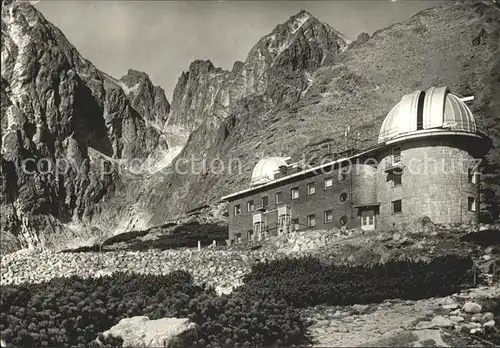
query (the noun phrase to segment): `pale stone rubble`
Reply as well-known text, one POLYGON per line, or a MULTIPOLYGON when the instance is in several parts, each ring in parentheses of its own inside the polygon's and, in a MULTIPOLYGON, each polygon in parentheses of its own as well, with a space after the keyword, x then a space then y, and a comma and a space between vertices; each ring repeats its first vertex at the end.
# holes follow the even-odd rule
POLYGON ((252 264, 260 260, 273 259, 281 255, 263 250, 250 251, 246 252, 208 249, 199 250, 176 250, 164 251, 152 250, 145 252, 117 251, 98 253, 91 252, 83 253, 26 252, 9 254, 2 257, 1 285, 18 284, 25 282, 34 283, 44 282, 56 277, 68 277, 76 275, 84 278, 91 277, 98 277, 122 271, 143 274, 167 274, 176 270, 184 270, 190 272, 197 283, 206 283, 217 288, 222 292, 227 292, 233 287, 242 283, 243 276, 250 271, 252 264))
MULTIPOLYGON (((136 252, 119 250, 100 253, 60 253, 25 250, 3 256, 1 262, 2 268, 0 285, 43 282, 55 277, 66 277, 74 275, 82 277, 98 277, 120 271, 146 274, 167 274, 175 270, 186 270, 192 274, 196 283, 205 283, 214 287, 219 294, 228 293, 242 283, 244 275, 248 273, 254 263, 288 256, 313 255, 336 252, 336 245, 367 245, 372 249, 371 243, 381 246, 405 241, 406 251, 412 248, 422 251, 419 245, 433 243, 429 238, 419 241, 409 232, 397 232, 401 237, 395 239, 392 233, 380 233, 376 235, 368 235, 358 230, 343 231, 334 230, 330 231, 311 231, 276 237, 267 241, 256 251, 243 246, 235 249, 221 248, 186 249, 178 250, 136 252)), ((407 341, 409 346, 418 346, 431 339, 437 346, 448 346, 443 330, 451 332, 463 332, 480 336, 492 330, 499 330, 492 313, 486 311, 483 307, 484 300, 500 297, 500 284, 492 283, 487 287, 472 289, 443 298, 430 299, 418 301, 387 300, 380 304, 329 307, 319 306, 304 310, 304 317, 313 322, 310 331, 319 346, 355 346, 377 341, 372 346, 389 344, 384 340, 396 337, 407 341)), ((342 255, 348 262, 359 262, 359 254, 351 253, 349 257, 342 255)), ((385 258, 383 251, 377 258, 385 258)), ((488 257, 492 251, 485 250, 488 257)))
MULTIPOLYGON (((24 282, 43 282, 55 277, 66 277, 76 275, 83 277, 98 277, 120 271, 153 274, 166 274, 175 270, 185 270, 192 274, 196 282, 203 282, 215 287, 220 293, 229 293, 232 288, 241 284, 243 276, 249 272, 253 263, 284 257, 311 255, 330 258, 339 263, 356 264, 367 264, 373 262, 385 262, 390 258, 414 255, 423 260, 430 259, 425 255, 426 249, 436 254, 435 241, 430 235, 436 228, 424 231, 419 228, 419 224, 415 224, 408 231, 367 233, 358 229, 349 230, 341 229, 305 231, 274 237, 263 242, 260 249, 250 250, 248 245, 230 249, 224 247, 195 249, 132 251, 116 250, 104 252, 60 253, 48 251, 38 251, 25 249, 14 253, 3 255, 1 260, 2 270, 0 278, 0 284, 18 284, 24 282)), ((490 263, 495 262, 496 256, 492 254, 492 248, 486 248, 478 265, 486 271, 490 263)), ((448 235, 455 231, 450 232, 451 226, 447 226, 448 235)), ((447 244, 445 252, 451 252, 447 244)))
POLYGON ((311 333, 315 340, 315 345, 319 347, 332 346, 387 346, 394 337, 404 340, 405 346, 420 346, 424 338, 433 340, 437 346, 452 346, 445 337, 447 332, 465 332, 469 334, 482 336, 486 332, 499 329, 492 312, 484 312, 480 303, 500 297, 500 283, 493 286, 475 288, 442 298, 435 298, 416 301, 392 300, 387 300, 380 304, 344 306, 318 306, 304 310, 304 316, 313 323, 310 327, 311 333))

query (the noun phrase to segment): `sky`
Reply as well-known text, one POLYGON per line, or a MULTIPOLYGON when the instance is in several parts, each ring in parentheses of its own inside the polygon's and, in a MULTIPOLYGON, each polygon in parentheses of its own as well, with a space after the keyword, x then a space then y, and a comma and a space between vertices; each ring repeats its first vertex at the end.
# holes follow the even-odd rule
POLYGON ((236 60, 244 61, 251 48, 277 25, 304 8, 321 21, 326 23, 353 40, 362 32, 372 33, 394 23, 406 20, 421 10, 441 4, 445 1, 375 0, 317 1, 127 1, 86 1, 39 0, 35 5, 47 19, 60 28, 72 44, 99 69, 117 78, 125 75, 129 68, 147 72, 154 84, 158 84, 166 90, 168 101, 172 99, 172 92, 182 71, 186 71, 194 59, 210 59, 215 66, 230 70, 236 60))

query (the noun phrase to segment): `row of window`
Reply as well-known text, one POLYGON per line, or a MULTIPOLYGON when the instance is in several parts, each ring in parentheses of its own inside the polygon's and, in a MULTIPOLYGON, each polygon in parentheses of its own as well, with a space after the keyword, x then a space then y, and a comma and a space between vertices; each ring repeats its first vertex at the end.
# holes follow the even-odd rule
MULTIPOLYGON (((312 195, 316 193, 316 182, 311 182, 306 185, 307 191, 307 196, 312 195)), ((330 190, 333 186, 333 177, 329 177, 324 179, 324 190, 330 190)), ((284 202, 284 195, 283 191, 275 192, 275 203, 279 204, 284 202)), ((291 189, 291 199, 294 200, 298 199, 300 196, 299 187, 295 187, 291 189)), ((255 211, 255 204, 254 200, 247 201, 247 212, 251 212, 255 211)), ((267 207, 269 202, 268 196, 262 196, 261 199, 261 207, 267 207)), ((238 215, 241 214, 241 207, 239 203, 234 206, 234 215, 238 215)), ((345 202, 348 197, 347 193, 343 192, 339 198, 340 202, 345 202)), ((340 180, 344 180, 346 177, 343 173, 339 178, 340 180)))
MULTIPOLYGON (((328 211, 324 211, 323 221, 325 224, 328 223, 332 223, 333 221, 333 210, 326 210, 328 211)), ((307 226, 310 227, 315 227, 316 225, 316 214, 312 214, 307 216, 307 226)), ((347 216, 342 216, 339 221, 342 226, 347 224, 348 219, 347 216)), ((297 225, 298 223, 298 219, 293 219, 296 220, 297 225)))
MULTIPOLYGON (((402 200, 396 200, 391 202, 392 204, 392 213, 394 214, 403 212, 402 211, 402 200)), ((475 197, 468 197, 468 210, 472 212, 476 212, 477 208, 476 199, 475 197)))
MULTIPOLYGON (((284 201, 283 196, 283 192, 281 191, 275 194, 275 200, 276 204, 282 203, 284 201)), ((254 200, 249 200, 247 203, 247 212, 251 212, 255 211, 255 204, 254 200)), ((291 197, 293 201, 299 198, 299 193, 298 188, 292 188, 291 191, 291 197)), ((261 207, 268 207, 268 196, 262 196, 261 199, 261 207)), ((241 204, 236 204, 234 207, 234 215, 241 215, 241 204)), ((344 192, 339 195, 339 202, 345 202, 348 198, 347 192, 344 192)))

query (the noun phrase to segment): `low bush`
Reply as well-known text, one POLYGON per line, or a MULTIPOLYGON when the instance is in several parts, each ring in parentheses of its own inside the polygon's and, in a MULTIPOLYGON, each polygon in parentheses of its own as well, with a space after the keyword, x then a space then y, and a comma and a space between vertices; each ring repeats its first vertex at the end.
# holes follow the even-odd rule
POLYGON ((122 233, 108 238, 101 244, 106 245, 111 245, 117 243, 123 242, 127 242, 133 240, 133 239, 142 237, 148 234, 150 232, 147 230, 143 231, 134 231, 122 233))
POLYGON ((75 253, 94 252, 102 252, 113 251, 111 250, 106 250, 105 248, 98 244, 94 245, 88 246, 86 246, 70 249, 66 249, 59 251, 62 253, 75 253))
POLYGON ((125 243, 124 250, 137 251, 142 251, 154 249, 162 250, 197 247, 199 240, 202 246, 208 246, 215 240, 218 245, 224 245, 228 235, 228 230, 226 225, 214 224, 201 224, 195 221, 180 225, 164 233, 159 235, 157 239, 141 240, 140 238, 152 232, 158 232, 158 230, 171 228, 177 224, 169 223, 162 226, 143 231, 134 231, 120 234, 109 238, 104 241, 102 245, 95 245, 63 250, 60 252, 67 253, 90 252, 104 252, 115 251, 108 246, 123 242, 125 243))
POLYGON ((461 237, 461 241, 469 242, 472 243, 477 244, 483 247, 493 246, 500 245, 500 230, 496 229, 485 230, 476 232, 472 232, 465 235, 461 237))
POLYGON ((448 295, 459 290, 468 283, 472 283, 472 276, 471 269, 473 265, 472 260, 459 256, 450 255, 443 257, 435 258, 430 263, 407 261, 398 261, 366 267, 358 266, 354 267, 323 264, 317 259, 310 257, 306 257, 298 259, 281 259, 255 265, 252 270, 244 279, 245 284, 239 291, 258 294, 262 299, 268 296, 281 296, 289 303, 297 307, 315 306, 320 304, 339 305, 345 305, 381 302, 386 299, 398 298, 412 300, 448 295))
MULTIPOLYGON (((165 276, 143 275, 135 275, 128 273, 119 273, 97 279, 63 278, 54 279, 46 283, 1 287, 0 316, 1 337, 7 342, 22 347, 95 347, 93 342, 99 334, 116 324, 123 318, 144 315, 153 320, 165 317, 189 318, 200 326, 199 339, 190 345, 197 347, 214 347, 290 345, 306 342, 305 329, 296 310, 278 297, 256 298, 254 294, 239 292, 218 298, 213 289, 194 285, 190 273, 179 271, 165 276)), ((121 346, 120 338, 99 339, 108 348, 121 346)))
POLYGON ((201 224, 197 222, 191 222, 175 227, 172 231, 167 234, 158 236, 158 239, 145 241, 134 241, 125 249, 129 250, 140 251, 152 249, 158 249, 163 250, 197 246, 199 240, 202 246, 208 246, 215 240, 219 245, 223 243, 225 246, 225 240, 227 239, 228 231, 226 225, 212 224, 201 224))

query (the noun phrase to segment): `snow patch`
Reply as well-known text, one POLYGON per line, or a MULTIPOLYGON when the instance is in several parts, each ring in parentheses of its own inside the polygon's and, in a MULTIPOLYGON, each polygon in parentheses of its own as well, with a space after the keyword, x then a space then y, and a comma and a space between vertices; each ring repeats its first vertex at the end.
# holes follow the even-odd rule
POLYGON ((135 93, 138 89, 140 85, 140 83, 138 83, 132 86, 129 86, 123 82, 119 80, 116 80, 117 83, 122 89, 125 93, 127 95, 132 94, 130 93, 135 93))
POLYGON ((292 24, 292 33, 294 33, 302 27, 305 22, 311 18, 308 13, 303 13, 302 15, 296 18, 292 24))
POLYGON ((11 131, 12 129, 14 132, 17 128, 18 124, 16 119, 15 119, 13 110, 14 106, 12 105, 6 109, 7 126, 7 131, 11 131))
POLYGON ((313 75, 311 73, 307 72, 305 72, 305 75, 307 80, 307 84, 308 84, 306 88, 301 94, 302 97, 306 94, 309 88, 311 87, 314 80, 313 75))
POLYGON ((129 86, 122 81, 115 78, 105 73, 103 73, 108 79, 116 85, 120 87, 126 95, 128 95, 133 92, 136 92, 139 87, 140 87, 140 83, 138 83, 132 86, 129 86))
POLYGON ((9 30, 8 35, 17 48, 18 52, 14 66, 11 84, 12 92, 12 99, 13 104, 18 106, 21 105, 21 98, 23 94, 25 94, 24 87, 22 81, 22 77, 25 71, 26 62, 30 53, 28 49, 30 41, 30 37, 27 33, 23 32, 23 26, 20 24, 21 20, 16 17, 16 13, 14 13, 14 5, 9 10, 9 16, 5 16, 3 19, 6 23, 7 29, 9 30))

